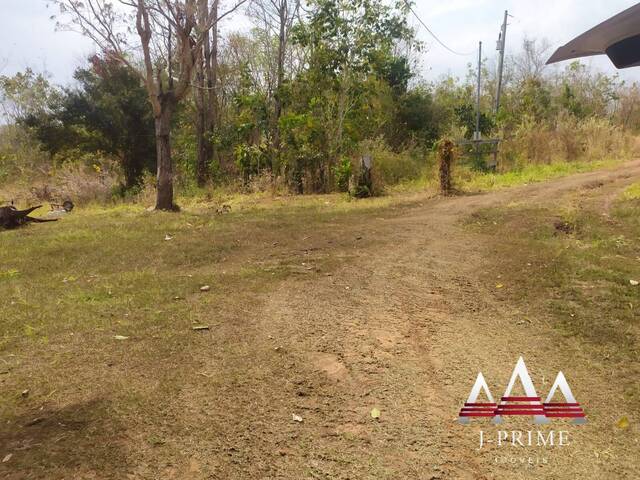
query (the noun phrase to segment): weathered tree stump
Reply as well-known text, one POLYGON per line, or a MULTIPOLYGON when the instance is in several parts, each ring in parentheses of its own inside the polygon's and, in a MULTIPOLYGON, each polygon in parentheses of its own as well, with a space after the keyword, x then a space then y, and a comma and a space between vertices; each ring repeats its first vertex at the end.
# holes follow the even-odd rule
POLYGON ((438 152, 440 184, 440 190, 442 195, 447 196, 452 193, 451 168, 455 153, 455 145, 450 139, 444 139, 439 142, 438 148, 438 152))
POLYGON ((360 167, 353 195, 357 198, 365 198, 370 197, 374 194, 373 189, 372 166, 373 160, 371 156, 365 154, 360 161, 360 167))
POLYGON ((41 219, 28 216, 35 210, 41 207, 41 205, 38 206, 32 207, 25 210, 17 210, 15 207, 11 206, 0 207, 0 228, 9 229, 18 227, 32 222, 35 223, 42 223, 54 221, 58 219, 41 219))

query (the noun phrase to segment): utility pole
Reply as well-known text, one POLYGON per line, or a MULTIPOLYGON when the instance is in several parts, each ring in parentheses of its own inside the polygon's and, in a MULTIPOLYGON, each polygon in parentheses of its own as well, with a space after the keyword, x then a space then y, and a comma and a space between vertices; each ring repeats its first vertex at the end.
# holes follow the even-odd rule
POLYGON ((481 87, 481 78, 482 56, 482 42, 479 42, 478 61, 477 86, 477 91, 476 114, 476 127, 474 135, 474 140, 481 140, 480 127, 481 114, 480 109, 481 87))
POLYGON ((498 76, 496 97, 495 106, 495 113, 497 114, 499 110, 501 96, 503 77, 504 57, 505 53, 506 37, 507 29, 508 11, 505 10, 504 15, 504 19, 498 41, 496 49, 500 52, 499 56, 498 71, 498 76))
POLYGON ((480 103, 481 97, 481 79, 482 57, 482 41, 479 42, 478 59, 477 88, 476 118, 476 128, 474 134, 475 147, 476 159, 478 166, 480 163, 481 151, 480 147, 481 143, 481 129, 480 131, 481 117, 480 103))
MULTIPOLYGON (((508 11, 506 9, 504 13, 504 18, 496 48, 499 52, 499 54, 497 88, 494 109, 495 116, 499 112, 503 80, 504 59, 506 44, 506 39, 508 15, 508 11)), ((495 144, 493 151, 493 160, 490 167, 494 169, 497 168, 498 158, 498 144, 495 144)))

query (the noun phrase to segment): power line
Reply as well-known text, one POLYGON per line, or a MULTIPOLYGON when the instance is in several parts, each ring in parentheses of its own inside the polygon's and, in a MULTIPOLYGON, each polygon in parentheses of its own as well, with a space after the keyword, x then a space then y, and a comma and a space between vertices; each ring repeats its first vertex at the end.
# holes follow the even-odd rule
POLYGON ((409 10, 415 17, 419 22, 436 41, 443 47, 450 52, 456 55, 461 56, 470 56, 475 52, 465 53, 457 52, 449 47, 442 41, 438 37, 426 24, 417 14, 412 7, 408 0, 404 0, 405 4, 409 10))

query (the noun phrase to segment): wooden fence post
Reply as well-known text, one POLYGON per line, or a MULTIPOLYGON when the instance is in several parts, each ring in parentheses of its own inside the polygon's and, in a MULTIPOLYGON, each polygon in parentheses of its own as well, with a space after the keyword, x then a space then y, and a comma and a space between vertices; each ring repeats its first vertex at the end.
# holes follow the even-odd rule
POLYGON ((444 139, 439 142, 438 147, 439 174, 440 176, 440 190, 442 195, 447 196, 452 193, 451 171, 454 155, 455 145, 450 139, 444 139))

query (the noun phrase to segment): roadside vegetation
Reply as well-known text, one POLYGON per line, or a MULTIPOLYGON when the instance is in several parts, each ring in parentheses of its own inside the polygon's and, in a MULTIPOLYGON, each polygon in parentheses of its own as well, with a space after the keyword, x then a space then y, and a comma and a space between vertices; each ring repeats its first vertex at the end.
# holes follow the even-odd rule
MULTIPOLYGON (((68 197, 78 204, 143 201, 158 206, 159 188, 171 190, 171 206, 190 197, 208 198, 212 192, 298 194, 345 192, 358 196, 380 195, 390 191, 423 188, 437 183, 436 149, 439 139, 470 140, 475 129, 475 73, 472 67, 465 78, 423 79, 422 45, 408 22, 409 11, 401 3, 392 7, 379 0, 356 2, 317 0, 300 9, 300 1, 269 2, 239 2, 229 13, 244 11, 253 22, 252 30, 221 33, 216 26, 202 38, 195 65, 185 66, 182 58, 157 51, 151 65, 158 73, 151 83, 130 57, 140 50, 127 50, 127 45, 98 44, 98 52, 76 69, 71 85, 55 85, 44 72, 29 70, 0 78, 0 102, 5 123, 0 128, 0 200, 26 204, 68 197), (170 151, 161 170, 157 170, 158 108, 153 101, 156 90, 172 95, 181 94, 169 108, 170 151), (365 191, 360 185, 362 157, 372 157, 372 181, 365 191), (176 77, 192 74, 192 89, 185 93, 166 73, 173 71, 176 77)), ((592 169, 631 157, 636 150, 635 136, 640 128, 640 89, 574 61, 562 69, 544 66, 550 48, 544 40, 526 39, 517 53, 507 57, 501 108, 494 113, 496 77, 491 59, 483 61, 480 130, 484 138, 503 138, 495 169, 487 168, 492 155, 486 151, 478 158, 459 147, 454 169, 458 189, 487 190, 592 169)), ((56 20, 63 25, 75 25, 87 5, 74 3, 79 10, 65 7, 56 20)), ((177 34, 161 40, 177 51, 177 34)), ((109 18, 118 27, 127 28, 125 17, 109 18)), ((102 25, 95 17, 92 25, 84 25, 88 34, 102 25)), ((198 2, 199 8, 218 8, 215 2, 198 2)), ((166 204, 169 190, 161 195, 166 204)))

